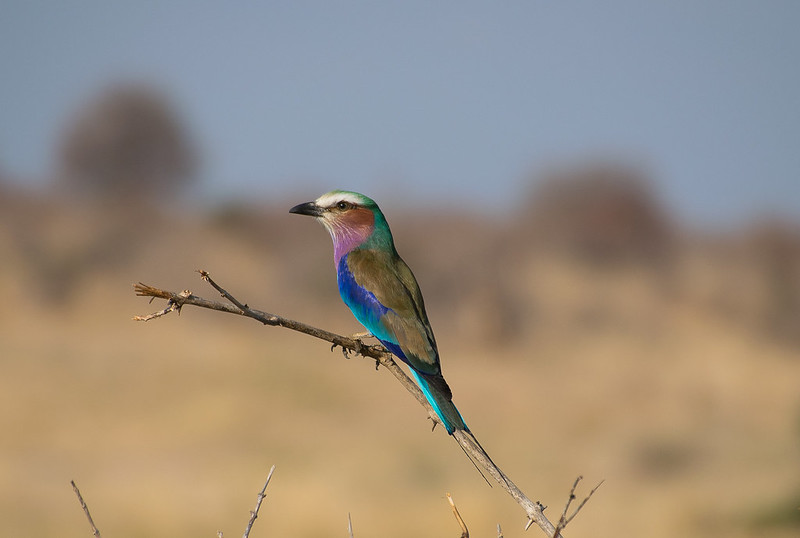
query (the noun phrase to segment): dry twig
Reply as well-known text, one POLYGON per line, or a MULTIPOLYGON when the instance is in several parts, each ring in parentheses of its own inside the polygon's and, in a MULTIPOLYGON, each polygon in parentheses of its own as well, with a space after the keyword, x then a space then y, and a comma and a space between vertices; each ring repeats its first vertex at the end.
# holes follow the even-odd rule
POLYGON ((92 529, 93 535, 96 538, 101 538, 100 532, 93 521, 89 511, 88 507, 83 498, 74 480, 69 483, 71 483, 73 489, 78 498, 80 504, 89 522, 92 529))
POLYGON ((461 538, 469 538, 469 532, 467 527, 465 523, 457 509, 450 493, 448 492, 446 495, 453 512, 454 516, 462 530, 461 538))
MULTIPOLYGON (((169 302, 164 310, 145 316, 137 316, 132 319, 139 321, 147 321, 164 315, 188 305, 249 317, 266 325, 286 328, 318 338, 331 343, 333 347, 340 346, 347 357, 348 351, 374 360, 391 372, 394 376, 418 401, 427 410, 430 417, 435 423, 440 422, 438 417, 418 387, 397 364, 387 350, 379 345, 367 345, 357 338, 350 338, 317 328, 307 324, 255 309, 238 300, 212 280, 208 272, 199 269, 202 278, 232 304, 213 301, 195 295, 187 290, 180 293, 164 290, 140 283, 134 285, 134 292, 140 296, 165 299, 169 302)), ((538 502, 531 501, 488 457, 472 435, 463 430, 457 430, 452 436, 472 459, 476 462, 505 489, 524 510, 528 518, 525 530, 535 523, 550 537, 557 538, 556 529, 543 513, 544 507, 538 502)))
POLYGON ((555 538, 559 535, 560 531, 564 529, 574 518, 592 496, 598 488, 602 485, 603 481, 593 488, 577 507, 573 513, 568 518, 567 515, 571 503, 576 499, 575 491, 579 483, 583 478, 582 476, 578 476, 573 484, 567 501, 558 523, 554 531, 553 536, 555 538))
POLYGON ((134 317, 134 321, 148 321, 174 311, 179 311, 183 306, 188 305, 249 317, 265 325, 283 327, 321 339, 341 348, 374 360, 391 372, 402 385, 427 409, 432 419, 438 422, 438 417, 429 405, 422 392, 394 361, 391 354, 380 345, 366 345, 361 340, 344 336, 317 328, 307 324, 251 308, 232 297, 229 293, 214 282, 206 271, 199 270, 201 277, 219 292, 224 298, 233 299, 230 304, 209 300, 195 295, 188 290, 178 293, 157 288, 142 283, 134 284, 134 290, 137 296, 166 299, 168 303, 166 309, 147 315, 134 317))
POLYGON ((265 483, 262 489, 259 493, 257 497, 257 501, 254 510, 250 513, 251 515, 243 535, 243 538, 248 538, 253 525, 257 517, 262 503, 265 497, 265 492, 268 485, 275 470, 275 465, 272 465, 265 483))

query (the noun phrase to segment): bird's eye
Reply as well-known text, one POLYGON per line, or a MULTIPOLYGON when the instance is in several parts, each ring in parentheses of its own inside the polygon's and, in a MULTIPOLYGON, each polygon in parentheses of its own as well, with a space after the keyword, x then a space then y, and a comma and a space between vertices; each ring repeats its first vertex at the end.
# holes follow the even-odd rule
POLYGON ((338 209, 343 210, 344 210, 348 209, 349 205, 348 203, 344 201, 341 201, 337 203, 337 205, 338 209))

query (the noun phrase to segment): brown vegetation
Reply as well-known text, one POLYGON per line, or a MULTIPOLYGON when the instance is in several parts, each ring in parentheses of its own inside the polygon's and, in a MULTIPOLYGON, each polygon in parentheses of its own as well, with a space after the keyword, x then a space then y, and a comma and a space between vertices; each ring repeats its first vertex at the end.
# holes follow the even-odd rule
MULTIPOLYGON (((318 342, 229 316, 189 310, 144 326, 129 318, 155 309, 134 296, 129 284, 138 281, 203 291, 194 269, 207 268, 238 297, 251 305, 345 334, 360 330, 337 296, 328 237, 312 223, 293 221, 286 211, 296 200, 203 213, 187 210, 168 214, 140 205, 126 211, 89 200, 66 203, 47 196, 4 189, 0 195, 1 364, 0 467, 1 519, 8 535, 87 536, 86 523, 68 484, 75 478, 105 536, 212 535, 215 530, 238 531, 271 463, 278 467, 252 536, 344 536, 348 511, 359 536, 458 536, 444 493, 453 492, 473 536, 493 536, 499 521, 506 536, 521 536, 524 518, 502 492, 489 489, 442 431, 431 433, 423 411, 392 379, 365 360, 346 360, 318 342)), ((575 475, 607 482, 571 526, 569 536, 793 536, 797 534, 800 479, 800 350, 797 346, 798 235, 789 225, 709 237, 676 229, 660 211, 647 216, 649 199, 629 199, 635 188, 597 214, 629 212, 589 239, 591 245, 613 245, 599 259, 540 243, 531 229, 531 205, 502 223, 461 217, 389 214, 398 248, 418 276, 440 345, 444 369, 465 418, 500 466, 526 491, 537 494, 555 519, 575 475), (625 227, 650 222, 634 235, 625 227), (649 256, 652 241, 660 242, 656 258, 649 256)), ((579 226, 564 241, 584 245, 579 226)), ((576 200, 574 204, 593 212, 591 202, 576 200)), ((595 219, 583 225, 596 232, 595 219)))

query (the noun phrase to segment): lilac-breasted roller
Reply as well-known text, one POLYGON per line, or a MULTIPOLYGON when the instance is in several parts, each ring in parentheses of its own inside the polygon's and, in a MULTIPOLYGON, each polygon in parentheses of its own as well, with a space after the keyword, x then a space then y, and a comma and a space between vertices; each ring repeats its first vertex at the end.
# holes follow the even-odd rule
POLYGON ((335 190, 321 196, 315 201, 298 205, 290 209, 291 213, 313 216, 324 225, 332 237, 338 285, 341 296, 358 321, 392 353, 408 365, 419 386, 450 435, 456 430, 469 430, 452 400, 452 393, 442 374, 436 341, 426 313, 422 295, 413 273, 396 251, 389 226, 377 204, 371 199, 359 193, 335 190))

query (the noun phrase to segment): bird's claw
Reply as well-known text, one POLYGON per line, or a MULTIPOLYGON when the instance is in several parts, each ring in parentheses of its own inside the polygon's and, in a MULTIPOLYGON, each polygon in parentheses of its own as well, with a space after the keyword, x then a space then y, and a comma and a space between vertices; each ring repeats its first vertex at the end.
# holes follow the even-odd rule
POLYGON ((333 352, 337 346, 342 348, 341 349, 342 353, 345 358, 349 360, 350 358, 348 351, 346 347, 336 343, 332 343, 331 348, 331 352, 333 352))

